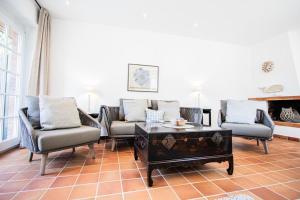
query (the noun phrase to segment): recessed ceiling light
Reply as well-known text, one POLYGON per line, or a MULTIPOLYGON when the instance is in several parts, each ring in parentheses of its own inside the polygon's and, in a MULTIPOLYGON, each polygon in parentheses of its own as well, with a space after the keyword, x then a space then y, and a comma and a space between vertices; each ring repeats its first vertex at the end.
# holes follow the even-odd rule
POLYGON ((200 25, 197 23, 195 23, 193 24, 194 28, 196 28, 200 25))
POLYGON ((143 18, 146 19, 148 15, 146 14, 148 13, 143 13, 143 18))
POLYGON ((66 0, 65 4, 68 6, 70 5, 70 0, 66 0))

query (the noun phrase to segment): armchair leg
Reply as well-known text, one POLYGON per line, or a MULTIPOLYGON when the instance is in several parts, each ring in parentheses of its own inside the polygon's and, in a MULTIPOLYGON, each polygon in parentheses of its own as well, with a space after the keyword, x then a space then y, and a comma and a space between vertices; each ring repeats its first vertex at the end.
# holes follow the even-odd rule
POLYGON ((75 153, 75 147, 72 148, 72 153, 75 153))
POLYGON ((94 148, 94 144, 90 144, 88 145, 89 149, 89 153, 92 158, 95 159, 95 153, 94 148))
POLYGON ((262 143, 264 148, 265 154, 268 154, 269 152, 268 147, 267 140, 261 140, 262 143))
POLYGON ((40 171, 40 175, 44 175, 45 173, 46 162, 48 157, 48 153, 44 153, 46 154, 42 154, 41 161, 40 171))
POLYGON ((114 138, 113 137, 112 142, 111 151, 114 151, 116 146, 116 139, 114 138))
POLYGON ((257 139, 257 146, 259 146, 259 139, 257 139))
POLYGON ((33 156, 33 152, 29 151, 29 162, 32 162, 33 156))

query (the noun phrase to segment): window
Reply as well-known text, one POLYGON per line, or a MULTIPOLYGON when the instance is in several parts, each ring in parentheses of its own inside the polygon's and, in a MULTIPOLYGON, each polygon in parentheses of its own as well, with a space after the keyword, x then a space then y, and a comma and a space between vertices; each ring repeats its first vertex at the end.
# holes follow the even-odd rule
POLYGON ((20 83, 21 77, 20 73, 21 67, 21 34, 9 24, 5 22, 0 17, 0 142, 8 141, 9 140, 18 138, 18 110, 20 102, 20 83))

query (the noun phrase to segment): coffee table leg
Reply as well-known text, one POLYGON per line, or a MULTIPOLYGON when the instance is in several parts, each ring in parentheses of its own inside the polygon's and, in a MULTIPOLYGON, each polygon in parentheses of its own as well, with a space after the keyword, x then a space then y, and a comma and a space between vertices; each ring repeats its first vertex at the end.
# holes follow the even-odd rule
POLYGON ((153 169, 152 167, 148 165, 147 176, 148 182, 148 186, 151 187, 152 187, 153 183, 152 177, 151 176, 153 169))
POLYGON ((234 166, 234 164, 233 157, 230 157, 228 161, 229 165, 228 169, 227 170, 228 174, 231 175, 233 174, 234 166))

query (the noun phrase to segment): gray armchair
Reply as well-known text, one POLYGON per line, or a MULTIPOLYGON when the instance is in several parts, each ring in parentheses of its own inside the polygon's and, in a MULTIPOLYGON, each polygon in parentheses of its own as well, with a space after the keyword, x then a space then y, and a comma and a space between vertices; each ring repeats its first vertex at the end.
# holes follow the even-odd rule
POLYGON ((20 126, 21 130, 22 146, 27 148, 29 151, 29 162, 31 162, 33 157, 34 153, 42 155, 41 161, 40 172, 41 176, 45 174, 45 170, 46 162, 48 157, 48 153, 65 149, 72 148, 74 153, 76 147, 84 145, 88 145, 90 150, 89 154, 93 159, 95 158, 94 145, 99 140, 100 136, 100 124, 94 119, 87 114, 85 112, 78 108, 80 119, 83 126, 76 128, 61 129, 46 131, 42 131, 38 128, 39 129, 34 129, 28 118, 27 112, 27 108, 22 108, 19 112, 20 126))
MULTIPOLYGON (((120 107, 101 106, 100 111, 99 117, 99 121, 106 129, 108 133, 108 137, 112 139, 112 146, 111 150, 114 151, 118 139, 133 139, 135 135, 135 123, 133 122, 124 122, 126 121, 120 119, 119 115, 119 111, 120 107)), ((180 109, 180 113, 181 117, 189 121, 190 122, 198 123, 200 124, 202 120, 202 109, 198 108, 193 108, 181 107, 180 109)), ((154 106, 149 108, 153 109, 158 109, 155 106, 154 100, 152 100, 152 104, 154 106)))
POLYGON ((263 144, 264 150, 267 155, 268 152, 268 146, 267 141, 271 140, 273 136, 274 124, 271 118, 267 112, 263 110, 258 109, 257 111, 256 120, 255 124, 247 124, 231 123, 225 122, 226 113, 227 109, 227 101, 225 100, 221 100, 221 110, 219 111, 218 120, 218 125, 223 128, 229 129, 233 130, 232 131, 233 136, 238 136, 250 139, 256 139, 257 143, 257 146, 259 146, 259 140, 263 144))

